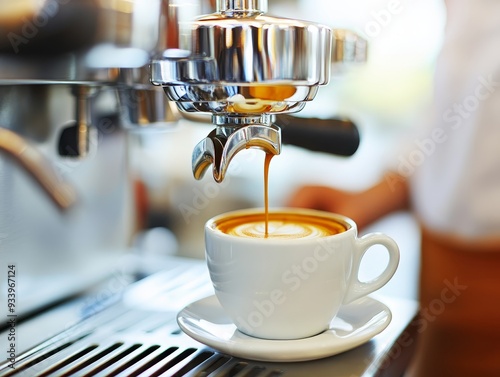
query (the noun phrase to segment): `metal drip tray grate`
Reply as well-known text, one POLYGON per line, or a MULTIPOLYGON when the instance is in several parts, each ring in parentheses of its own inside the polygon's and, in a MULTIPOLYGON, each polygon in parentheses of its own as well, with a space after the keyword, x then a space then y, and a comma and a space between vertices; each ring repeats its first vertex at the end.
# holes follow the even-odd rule
MULTIPOLYGON (((132 376, 249 377, 360 376, 401 376, 401 368, 394 374, 390 373, 392 365, 384 363, 384 355, 391 355, 394 347, 402 347, 396 342, 417 311, 415 305, 402 306, 388 329, 374 340, 347 352, 327 358, 305 362, 287 363, 261 362, 246 360, 221 353, 190 338, 179 329, 175 317, 183 307, 196 300, 214 294, 204 262, 186 259, 174 259, 171 268, 144 279, 126 288, 112 304, 105 305, 97 300, 88 299, 85 306, 79 309, 82 319, 59 334, 17 356, 15 369, 10 368, 8 363, 0 364, 0 377, 120 376, 132 376), (379 373, 381 364, 383 373, 379 373)), ((411 346, 398 351, 398 361, 402 361, 402 351, 411 351, 411 346)), ((393 304, 391 311, 397 309, 393 304)))
POLYGON ((162 346, 157 344, 127 343, 121 342, 109 344, 105 343, 100 344, 79 342, 65 344, 53 350, 48 351, 18 367, 15 371, 8 372, 3 376, 128 376, 132 377, 139 376, 241 376, 267 377, 279 376, 283 373, 278 370, 270 370, 265 367, 237 360, 231 357, 217 353, 213 350, 190 347, 162 346))
POLYGON ((274 377, 284 374, 281 370, 271 367, 221 354, 192 340, 181 332, 176 322, 176 314, 183 307, 194 300, 213 293, 204 264, 179 261, 178 265, 169 270, 145 279, 129 287, 117 303, 100 310, 101 303, 97 302, 84 308, 87 318, 58 335, 18 357, 15 370, 6 365, 0 366, 0 376, 11 377, 88 376, 223 376, 274 377))

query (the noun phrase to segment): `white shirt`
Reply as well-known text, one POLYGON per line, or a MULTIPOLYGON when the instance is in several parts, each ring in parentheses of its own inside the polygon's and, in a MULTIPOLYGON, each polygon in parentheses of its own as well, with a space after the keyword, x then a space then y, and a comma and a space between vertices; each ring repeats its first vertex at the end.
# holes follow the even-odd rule
POLYGON ((436 231, 472 238, 479 237, 500 236, 500 0, 452 0, 443 48, 438 60, 435 75, 435 96, 428 120, 422 126, 422 134, 412 141, 410 151, 400 160, 399 171, 410 178, 413 202, 416 213, 426 226, 436 231))

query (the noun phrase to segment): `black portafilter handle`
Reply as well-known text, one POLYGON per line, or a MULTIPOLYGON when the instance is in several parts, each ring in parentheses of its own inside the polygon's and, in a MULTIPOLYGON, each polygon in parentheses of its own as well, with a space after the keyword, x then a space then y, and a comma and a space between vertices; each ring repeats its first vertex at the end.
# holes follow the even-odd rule
POLYGON ((328 153, 343 156, 352 156, 358 149, 360 142, 360 136, 357 127, 352 121, 345 119, 339 119, 331 118, 327 119, 313 118, 302 118, 290 115, 282 114, 276 116, 275 124, 281 128, 282 132, 282 143, 296 146, 313 151, 328 153))

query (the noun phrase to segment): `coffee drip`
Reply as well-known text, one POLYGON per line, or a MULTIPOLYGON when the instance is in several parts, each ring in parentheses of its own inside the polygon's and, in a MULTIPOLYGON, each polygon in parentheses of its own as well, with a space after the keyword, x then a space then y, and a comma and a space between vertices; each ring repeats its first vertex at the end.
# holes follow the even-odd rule
POLYGON ((267 238, 269 234, 269 169, 271 161, 271 160, 274 156, 274 155, 270 153, 266 153, 264 167, 264 198, 265 220, 265 233, 264 231, 265 238, 267 238))

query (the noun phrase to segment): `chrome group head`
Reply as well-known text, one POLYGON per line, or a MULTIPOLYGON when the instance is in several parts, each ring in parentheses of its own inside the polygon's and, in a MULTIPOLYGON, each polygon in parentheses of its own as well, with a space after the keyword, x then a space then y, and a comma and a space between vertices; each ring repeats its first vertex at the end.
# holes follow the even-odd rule
POLYGON ((267 16, 267 0, 218 0, 216 13, 200 17, 190 24, 189 33, 177 49, 167 49, 160 58, 152 62, 151 71, 153 84, 162 86, 169 99, 176 103, 181 111, 211 113, 215 129, 195 147, 193 158, 193 171, 195 178, 200 179, 210 164, 213 164, 213 174, 216 181, 222 181, 230 161, 240 150, 251 147, 262 149, 268 153, 279 154, 281 150, 280 128, 273 125, 274 115, 299 111, 317 94, 318 86, 328 83, 331 59, 332 31, 329 27, 310 22, 267 16))

